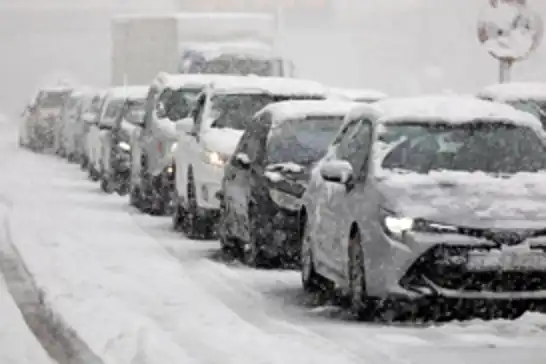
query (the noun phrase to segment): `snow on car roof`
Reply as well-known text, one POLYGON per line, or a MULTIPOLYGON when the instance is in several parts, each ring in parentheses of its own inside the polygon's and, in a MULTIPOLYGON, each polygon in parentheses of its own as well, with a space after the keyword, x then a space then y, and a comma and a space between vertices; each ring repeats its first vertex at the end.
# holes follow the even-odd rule
POLYGON ((278 95, 307 95, 327 97, 327 88, 321 84, 315 81, 299 79, 279 77, 264 77, 251 75, 249 76, 233 76, 230 78, 225 78, 219 79, 214 83, 213 87, 216 93, 226 93, 230 94, 245 93, 256 93, 263 92, 278 95))
POLYGON ((287 120, 299 119, 312 116, 331 116, 335 117, 340 116, 345 116, 354 108, 359 104, 351 101, 331 100, 289 100, 270 104, 262 109, 259 113, 270 112, 273 116, 274 123, 279 124, 287 120))
POLYGON ((333 87, 329 89, 332 96, 337 97, 343 98, 355 101, 368 102, 378 101, 387 97, 387 95, 381 91, 370 89, 346 88, 333 87))
POLYGON ((419 97, 395 98, 378 101, 376 104, 360 106, 353 113, 360 114, 369 114, 371 108, 378 113, 378 123, 401 122, 411 122, 420 121, 444 123, 467 123, 477 119, 495 121, 504 120, 542 130, 542 126, 539 120, 531 114, 518 110, 506 104, 477 99, 473 97, 459 96, 423 96, 419 97))
POLYGON ((119 87, 114 87, 107 90, 108 97, 119 98, 145 98, 147 95, 150 86, 117 86, 119 87))
POLYGON ((241 76, 214 74, 169 74, 162 71, 156 78, 152 84, 158 87, 176 89, 188 87, 189 88, 201 88, 219 81, 219 80, 224 78, 232 80, 241 76))
POLYGON ((478 97, 489 98, 501 101, 534 100, 541 101, 546 101, 546 83, 532 82, 514 82, 512 83, 507 83, 491 85, 485 88, 478 93, 478 97))

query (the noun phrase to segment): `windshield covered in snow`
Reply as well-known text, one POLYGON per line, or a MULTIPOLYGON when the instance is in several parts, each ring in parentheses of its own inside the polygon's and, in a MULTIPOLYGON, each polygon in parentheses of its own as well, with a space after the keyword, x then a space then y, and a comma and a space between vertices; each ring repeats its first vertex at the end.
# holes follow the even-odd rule
POLYGON ((421 122, 386 125, 378 140, 395 146, 384 158, 381 165, 383 169, 395 169, 408 170, 420 173, 427 173, 434 170, 479 171, 494 174, 511 174, 521 172, 535 172, 546 168, 546 149, 543 141, 533 129, 500 122, 496 123, 476 121, 472 123, 459 124, 439 123, 430 124, 421 122))
POLYGON ((211 116, 214 120, 212 124, 213 128, 229 128, 237 130, 244 130, 255 114, 270 103, 291 100, 320 99, 322 98, 306 95, 274 95, 261 93, 261 94, 244 93, 244 94, 230 94, 218 93, 211 98, 212 105, 211 108, 211 116))
POLYGON ((522 100, 509 103, 516 109, 530 113, 539 119, 544 127, 546 128, 546 102, 535 101, 529 100, 522 100))
POLYGON ((43 93, 39 101, 40 107, 49 108, 58 108, 62 107, 65 100, 69 93, 70 92, 64 91, 49 91, 43 93))
POLYGON ((201 89, 195 88, 190 89, 186 88, 176 89, 177 90, 170 89, 166 89, 161 95, 158 102, 160 106, 163 110, 167 118, 172 121, 175 122, 184 118, 187 117, 194 106, 201 89))
POLYGON ((323 157, 326 152, 328 147, 337 134, 343 121, 343 117, 321 116, 323 117, 316 116, 302 120, 292 120, 281 123, 279 126, 271 130, 267 145, 267 159, 268 163, 274 163, 293 162, 302 165, 310 165, 323 157))
POLYGON ((144 120, 145 110, 145 102, 144 98, 139 100, 133 100, 127 101, 126 107, 124 113, 123 118, 131 123, 136 124, 142 124, 144 120))

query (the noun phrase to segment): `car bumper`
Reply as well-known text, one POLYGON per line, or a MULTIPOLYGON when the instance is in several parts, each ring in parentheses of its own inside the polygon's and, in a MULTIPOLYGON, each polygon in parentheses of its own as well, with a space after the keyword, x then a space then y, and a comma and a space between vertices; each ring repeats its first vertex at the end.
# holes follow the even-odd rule
MULTIPOLYGON (((443 297, 448 299, 493 300, 546 300, 546 266, 539 266, 516 270, 501 266, 495 269, 474 269, 469 266, 471 256, 478 252, 489 252, 498 248, 493 243, 484 239, 448 234, 412 233, 406 235, 403 242, 394 240, 383 234, 381 243, 385 248, 382 259, 372 259, 366 262, 368 292, 371 296, 384 297, 398 297, 413 300, 435 297, 443 297)), ((536 247, 536 253, 541 254, 546 246, 546 240, 543 238, 530 241, 531 246, 536 247)))
POLYGON ((212 212, 220 210, 220 201, 217 197, 217 193, 221 190, 221 185, 224 174, 224 168, 206 164, 202 164, 198 170, 195 170, 195 178, 196 196, 199 207, 206 210, 210 210, 212 212))

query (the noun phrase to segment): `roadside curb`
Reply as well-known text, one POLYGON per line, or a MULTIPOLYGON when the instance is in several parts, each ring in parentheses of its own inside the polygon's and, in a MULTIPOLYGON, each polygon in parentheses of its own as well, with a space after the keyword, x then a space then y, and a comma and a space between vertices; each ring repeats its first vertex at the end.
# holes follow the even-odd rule
POLYGON ((27 325, 48 354, 60 364, 104 364, 103 360, 97 356, 79 336, 50 306, 46 301, 44 290, 39 287, 26 265, 11 237, 9 218, 9 211, 12 203, 4 197, 0 195, 0 205, 7 206, 7 214, 1 218, 0 233, 0 274, 3 275, 9 291, 22 314, 27 325))

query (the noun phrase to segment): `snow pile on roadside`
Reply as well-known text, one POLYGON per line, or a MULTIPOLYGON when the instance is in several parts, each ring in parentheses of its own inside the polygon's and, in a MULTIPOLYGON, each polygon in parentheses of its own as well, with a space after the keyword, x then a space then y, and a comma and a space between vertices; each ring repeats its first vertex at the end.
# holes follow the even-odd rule
POLYGON ((5 364, 53 364, 53 360, 49 357, 29 329, 11 296, 1 275, 0 276, 0 341, 1 345, 0 354, 0 363, 5 364))

